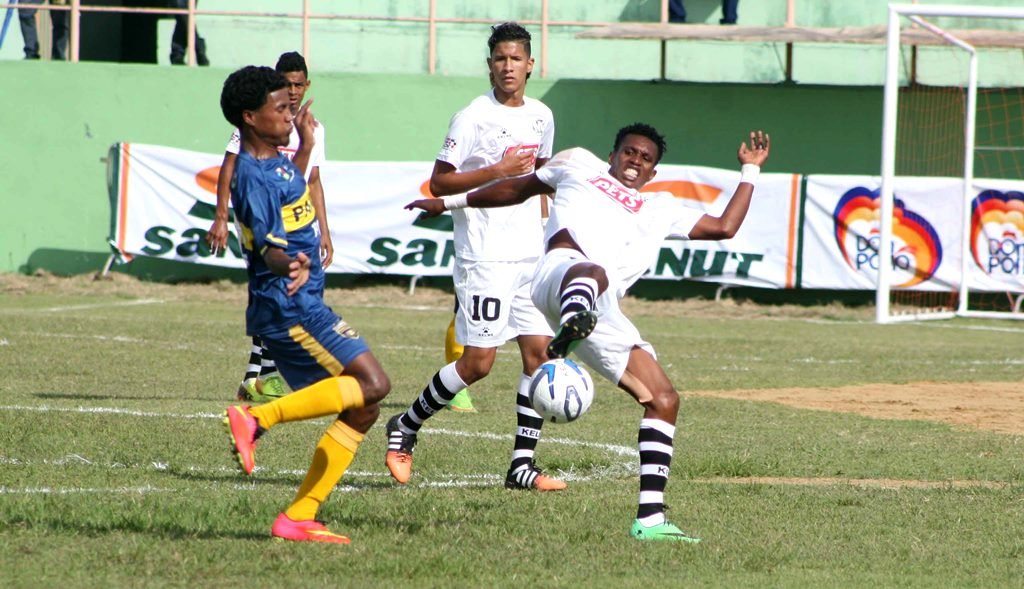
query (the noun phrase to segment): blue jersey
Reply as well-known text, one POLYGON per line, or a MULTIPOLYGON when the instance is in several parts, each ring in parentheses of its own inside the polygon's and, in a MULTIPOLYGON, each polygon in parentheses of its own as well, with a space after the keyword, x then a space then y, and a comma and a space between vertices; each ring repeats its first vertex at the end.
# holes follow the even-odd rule
POLYGON ((247 260, 249 283, 249 302, 246 313, 247 335, 266 335, 285 332, 302 321, 302 317, 328 311, 322 300, 324 276, 319 253, 320 238, 317 234, 315 211, 301 171, 284 155, 265 160, 257 160, 243 149, 238 156, 231 184, 231 200, 239 228, 241 245, 247 260), (291 258, 302 252, 310 259, 310 279, 295 295, 287 295, 288 278, 272 274, 264 259, 264 253, 271 247, 281 248, 291 258))

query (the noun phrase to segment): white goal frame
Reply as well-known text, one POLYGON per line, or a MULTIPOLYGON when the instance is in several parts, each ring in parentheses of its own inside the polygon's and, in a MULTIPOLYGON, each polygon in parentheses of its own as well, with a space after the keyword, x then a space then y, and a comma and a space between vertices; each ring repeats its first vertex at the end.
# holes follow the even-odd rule
POLYGON ((947 319, 956 316, 994 318, 1024 319, 1024 313, 1019 313, 1020 299, 1014 312, 976 311, 967 309, 968 286, 967 281, 970 253, 970 204, 973 197, 978 56, 975 47, 922 19, 922 17, 962 17, 1024 19, 1024 9, 1012 8, 944 5, 889 4, 887 28, 880 200, 879 257, 876 294, 876 323, 885 323, 931 319, 947 319), (884 252, 890 252, 893 238, 890 220, 893 216, 899 82, 902 17, 910 21, 966 52, 969 56, 965 129, 963 184, 963 232, 961 240, 961 262, 958 306, 956 310, 924 311, 895 315, 891 311, 890 304, 892 268, 884 252))

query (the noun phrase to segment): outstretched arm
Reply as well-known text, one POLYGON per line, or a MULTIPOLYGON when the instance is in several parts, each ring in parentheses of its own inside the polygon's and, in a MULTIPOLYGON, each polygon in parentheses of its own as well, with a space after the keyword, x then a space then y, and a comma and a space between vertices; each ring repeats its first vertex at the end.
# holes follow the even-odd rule
POLYGON ((420 199, 407 204, 404 208, 408 210, 417 209, 423 210, 426 217, 437 216, 446 210, 469 207, 478 208, 492 208, 512 205, 522 203, 532 196, 552 192, 552 187, 540 181, 535 173, 524 176, 520 176, 501 181, 466 195, 453 195, 440 198, 420 199))
POLYGON ((526 174, 534 170, 536 160, 535 151, 522 149, 518 146, 507 150, 502 159, 490 166, 466 172, 458 172, 452 164, 436 159, 429 186, 432 194, 436 196, 444 196, 463 193, 470 191, 492 181, 526 174))
POLYGON ((688 238, 694 240, 722 240, 734 237, 746 216, 754 188, 754 182, 762 164, 767 160, 770 149, 770 136, 760 131, 750 132, 750 147, 741 142, 737 155, 742 167, 741 180, 728 204, 720 217, 705 215, 701 218, 690 232, 688 238))

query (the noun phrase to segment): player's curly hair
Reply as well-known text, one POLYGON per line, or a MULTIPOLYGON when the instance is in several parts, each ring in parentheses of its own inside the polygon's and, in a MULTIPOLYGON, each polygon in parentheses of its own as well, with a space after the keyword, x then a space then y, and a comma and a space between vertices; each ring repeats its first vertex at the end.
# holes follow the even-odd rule
POLYGON ((496 45, 503 42, 517 42, 522 44, 527 54, 531 56, 531 35, 526 29, 517 23, 513 22, 507 22, 492 26, 492 33, 488 41, 489 53, 493 55, 496 45))
POLYGON ((658 148, 657 164, 667 151, 667 147, 664 136, 659 133, 653 126, 642 123, 634 123, 621 128, 617 133, 612 151, 617 151, 620 147, 624 139, 628 135, 639 135, 650 139, 658 148))
POLYGON ((282 74, 268 67, 262 66, 246 66, 230 74, 224 83, 220 100, 221 110, 226 120, 240 130, 243 125, 243 111, 259 110, 266 102, 269 94, 286 87, 287 83, 282 74))
POLYGON ((294 72, 302 72, 308 79, 308 71, 306 62, 303 56, 297 52, 293 51, 281 54, 275 66, 275 70, 282 74, 294 72))

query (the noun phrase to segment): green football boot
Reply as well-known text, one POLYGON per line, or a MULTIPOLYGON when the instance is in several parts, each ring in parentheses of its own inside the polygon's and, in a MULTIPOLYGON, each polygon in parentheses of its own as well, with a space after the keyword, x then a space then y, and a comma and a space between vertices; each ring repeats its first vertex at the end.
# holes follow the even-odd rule
POLYGON ((477 411, 474 406, 471 398, 467 389, 463 389, 459 391, 448 405, 448 408, 457 412, 474 413, 477 411))
POLYGON ((280 373, 274 372, 259 379, 257 385, 260 394, 258 399, 253 399, 259 402, 269 402, 286 395, 289 393, 288 387, 280 373))
POLYGON ((666 521, 661 524, 648 527, 642 525, 639 520, 635 520, 630 531, 630 535, 637 540, 650 541, 678 541, 695 544, 701 542, 701 539, 690 535, 682 531, 676 526, 666 521))

